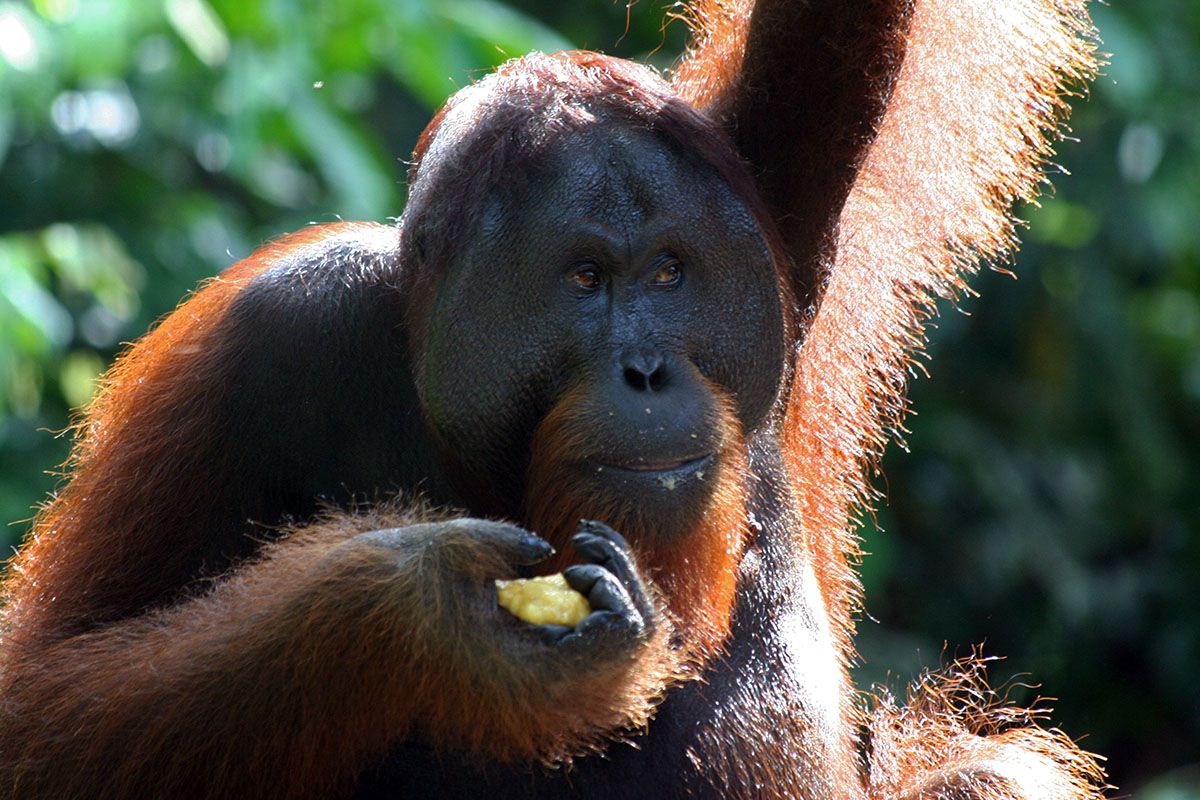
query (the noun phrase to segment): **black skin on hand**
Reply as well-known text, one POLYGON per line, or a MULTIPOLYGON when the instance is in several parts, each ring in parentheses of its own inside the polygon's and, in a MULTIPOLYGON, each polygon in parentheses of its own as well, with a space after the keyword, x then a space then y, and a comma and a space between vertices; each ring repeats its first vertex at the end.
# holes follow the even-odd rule
POLYGON ((576 551, 590 563, 569 566, 563 573, 568 584, 587 599, 592 611, 573 628, 559 625, 544 625, 536 626, 545 638, 563 647, 586 647, 589 640, 623 639, 629 637, 641 638, 655 626, 657 614, 633 562, 628 544, 620 534, 598 521, 581 520, 579 532, 571 539, 576 551))

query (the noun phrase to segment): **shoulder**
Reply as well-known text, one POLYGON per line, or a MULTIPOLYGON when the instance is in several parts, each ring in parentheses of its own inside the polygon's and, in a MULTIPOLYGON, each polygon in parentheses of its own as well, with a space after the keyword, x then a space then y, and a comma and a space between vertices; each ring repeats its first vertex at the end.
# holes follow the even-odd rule
POLYGON ((344 372, 386 349, 391 356, 398 352, 403 300, 400 287, 399 232, 395 227, 364 223, 343 223, 305 229, 273 241, 217 278, 237 284, 224 332, 231 346, 226 349, 251 374, 241 377, 249 385, 267 376, 291 385, 335 377, 329 372, 344 372))
POLYGON ((339 485, 331 477, 325 486, 323 469, 349 481, 358 468, 338 460, 338 453, 353 451, 361 454, 371 449, 362 443, 377 417, 375 405, 381 397, 409 397, 408 379, 397 228, 381 225, 347 224, 306 229, 270 243, 217 279, 237 284, 216 351, 221 354, 230 410, 229 424, 235 438, 254 443, 255 452, 265 454, 255 469, 289 486, 303 486, 306 495, 331 491, 339 485))
POLYGON ((286 235, 264 246, 247 258, 225 271, 216 281, 238 284, 238 297, 234 304, 234 315, 263 313, 270 309, 285 310, 319 307, 377 287, 395 286, 400 276, 399 231, 395 226, 356 222, 314 226, 286 235))

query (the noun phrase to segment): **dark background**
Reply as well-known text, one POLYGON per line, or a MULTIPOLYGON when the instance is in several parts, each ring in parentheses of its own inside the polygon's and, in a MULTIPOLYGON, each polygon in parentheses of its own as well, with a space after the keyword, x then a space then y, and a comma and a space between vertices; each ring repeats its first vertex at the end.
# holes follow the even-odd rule
MULTIPOLYGON (((972 284, 983 296, 943 310, 931 333, 932 378, 915 381, 908 453, 894 446, 885 463, 887 503, 864 531, 868 618, 861 622, 861 686, 882 680, 895 686, 979 642, 1007 658, 993 666, 993 680, 1041 683, 1040 691, 1014 689, 1017 698, 1059 697, 1051 720, 1109 759, 1113 782, 1142 800, 1200 798, 1200 621, 1200 301, 1200 6, 1192 0, 1143 0, 1093 9, 1112 63, 1074 117, 1053 193, 1020 214, 1031 222, 1015 267, 1020 280, 985 270, 972 284)), ((628 11, 609 2, 352 0, 318 4, 284 0, 39 0, 31 3, 0 1, 0 520, 24 520, 53 487, 69 443, 59 432, 123 341, 134 339, 196 284, 280 232, 337 218, 385 220, 403 209, 403 169, 418 132, 444 97, 508 55, 580 45, 668 66, 683 46, 683 24, 662 29, 663 7, 642 2, 628 11)), ((18 543, 27 521, 0 531, 0 543, 18 543)))

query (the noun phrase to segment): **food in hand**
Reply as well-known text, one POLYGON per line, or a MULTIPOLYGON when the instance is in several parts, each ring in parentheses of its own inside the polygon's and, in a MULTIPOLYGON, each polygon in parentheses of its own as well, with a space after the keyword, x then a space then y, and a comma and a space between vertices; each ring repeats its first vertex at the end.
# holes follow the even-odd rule
POLYGON ((526 579, 496 580, 499 605, 525 622, 540 625, 560 625, 574 627, 592 611, 587 599, 568 584, 561 572, 551 575, 526 579))

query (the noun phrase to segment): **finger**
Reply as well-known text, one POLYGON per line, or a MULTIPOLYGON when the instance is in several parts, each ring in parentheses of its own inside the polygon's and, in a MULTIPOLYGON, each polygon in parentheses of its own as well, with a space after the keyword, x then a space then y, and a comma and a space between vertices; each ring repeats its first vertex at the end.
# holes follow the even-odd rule
POLYGON ((578 564, 569 566, 563 571, 564 578, 574 590, 587 597, 593 586, 606 571, 603 567, 593 564, 578 564))
POLYGON ((612 573, 603 567, 595 564, 583 564, 570 566, 564 572, 564 577, 571 587, 586 597, 591 608, 595 610, 606 610, 621 613, 637 612, 628 592, 612 573))
POLYGON ((463 518, 446 523, 457 533, 484 544, 497 551, 508 563, 515 565, 532 565, 545 560, 555 553, 555 549, 544 539, 517 526, 500 522, 467 518, 463 518))
POLYGON ((595 520, 581 519, 579 525, 578 530, 590 533, 607 540, 620 550, 626 553, 630 553, 630 547, 626 539, 614 529, 601 521, 595 520))
POLYGON ((583 555, 596 563, 602 563, 625 584, 636 579, 637 573, 630 548, 626 540, 612 528, 601 522, 593 520, 581 520, 578 531, 573 540, 576 548, 583 555))
POLYGON ((572 536, 572 542, 576 549, 584 558, 593 563, 601 565, 618 576, 622 581, 626 581, 636 573, 630 557, 626 553, 622 553, 611 541, 587 531, 580 531, 572 536))
POLYGON ((613 652, 622 650, 621 642, 630 640, 631 618, 611 611, 596 611, 591 614, 573 630, 557 642, 560 647, 575 652, 580 656, 603 660, 611 656, 613 652))
MULTIPOLYGON (((573 584, 578 591, 580 587, 588 589, 589 602, 594 608, 574 629, 557 641, 557 645, 573 653, 579 658, 590 660, 606 660, 618 653, 627 652, 645 634, 646 624, 643 618, 631 604, 623 588, 612 575, 597 565, 577 565, 567 570, 574 573, 573 584)), ((572 582, 572 577, 568 574, 568 582, 572 582)))
POLYGON ((580 524, 580 532, 573 537, 572 541, 577 551, 587 559, 606 568, 625 586, 642 616, 650 621, 654 612, 653 606, 624 538, 608 526, 596 521, 582 520, 580 524))
POLYGON ((550 543, 534 534, 524 532, 517 539, 507 544, 507 556, 510 563, 519 566, 526 566, 536 564, 544 561, 555 554, 556 550, 550 543))
POLYGON ((626 643, 641 636, 645 628, 643 621, 636 611, 631 608, 625 613, 606 610, 597 611, 590 614, 578 625, 572 636, 577 636, 580 643, 595 643, 606 642, 613 646, 618 646, 622 642, 626 643))
POLYGON ((565 637, 573 632, 574 629, 568 626, 551 624, 533 625, 529 626, 536 637, 549 644, 555 644, 561 641, 565 637))

